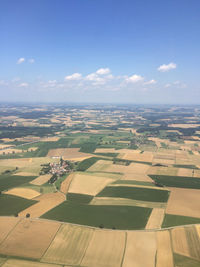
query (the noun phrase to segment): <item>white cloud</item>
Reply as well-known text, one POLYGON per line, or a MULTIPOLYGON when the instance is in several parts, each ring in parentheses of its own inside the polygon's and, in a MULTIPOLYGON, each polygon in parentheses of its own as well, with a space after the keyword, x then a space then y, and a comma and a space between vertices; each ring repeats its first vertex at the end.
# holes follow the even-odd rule
POLYGON ((30 60, 29 58, 29 63, 31 64, 35 63, 35 59, 31 58, 30 60))
POLYGON ((157 82, 157 81, 153 79, 144 83, 146 85, 150 85, 158 83, 157 82))
POLYGON ((24 88, 29 86, 29 84, 25 82, 20 84, 19 83, 18 87, 24 87, 24 88))
POLYGON ((134 74, 134 75, 131 76, 127 78, 126 79, 127 82, 135 83, 143 81, 144 79, 142 76, 134 74))
POLYGON ((172 63, 166 64, 168 65, 164 64, 160 66, 159 66, 157 70, 161 72, 166 72, 173 69, 176 69, 177 65, 175 63, 171 62, 172 63))
POLYGON ((80 80, 82 78, 82 74, 78 73, 75 73, 71 75, 65 77, 65 80, 69 81, 70 80, 80 80))
POLYGON ((101 68, 97 70, 96 73, 96 74, 101 75, 105 75, 110 73, 111 72, 109 68, 101 68))
POLYGON ((25 58, 19 58, 17 62, 17 64, 21 64, 21 63, 25 62, 25 58))

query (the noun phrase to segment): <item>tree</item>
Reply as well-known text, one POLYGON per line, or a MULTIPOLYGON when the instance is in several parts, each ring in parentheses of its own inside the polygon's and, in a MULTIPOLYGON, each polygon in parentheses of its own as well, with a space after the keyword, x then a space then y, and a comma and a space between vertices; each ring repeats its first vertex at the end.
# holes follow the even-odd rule
POLYGON ((30 213, 27 213, 26 216, 26 218, 30 218, 30 213))

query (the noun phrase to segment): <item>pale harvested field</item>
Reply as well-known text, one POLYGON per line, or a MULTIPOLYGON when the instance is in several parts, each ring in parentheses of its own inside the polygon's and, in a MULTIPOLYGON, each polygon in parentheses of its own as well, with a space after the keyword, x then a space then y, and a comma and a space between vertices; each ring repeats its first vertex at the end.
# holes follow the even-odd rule
POLYGON ((35 261, 26 260, 14 259, 9 259, 1 266, 4 267, 60 267, 60 265, 51 264, 45 263, 41 263, 37 261, 33 262, 35 261))
POLYGON ((22 176, 35 176, 35 173, 23 172, 18 172, 13 175, 22 176))
POLYGON ((124 154, 122 157, 122 159, 130 160, 139 161, 148 162, 152 162, 153 158, 153 153, 148 151, 144 151, 143 153, 133 153, 129 152, 124 154))
POLYGON ((20 218, 14 217, 10 217, 2 216, 4 217, 0 217, 0 243, 4 240, 9 233, 20 220, 20 218))
POLYGON ((108 166, 112 164, 112 161, 102 160, 100 160, 98 161, 89 168, 88 167, 87 171, 98 171, 96 172, 100 171, 104 171, 107 167, 108 166))
POLYGON ((69 193, 75 193, 84 194, 93 195, 93 196, 97 194, 107 185, 112 182, 113 182, 113 179, 104 177, 85 174, 76 173, 74 176, 72 181, 68 190, 69 193))
POLYGON ((167 206, 166 205, 165 203, 156 202, 152 202, 135 200, 128 199, 122 198, 103 197, 102 197, 94 197, 90 203, 90 205, 106 205, 129 206, 134 206, 143 207, 163 209, 167 206))
POLYGON ((149 218, 146 226, 145 229, 156 229, 161 228, 161 227, 163 220, 165 212, 165 210, 160 208, 154 208, 151 213, 151 214, 149 218))
POLYGON ((120 267, 124 251, 125 243, 125 232, 120 231, 116 231, 95 230, 94 234, 93 234, 91 242, 90 242, 83 259, 81 263, 81 265, 91 267, 111 267, 115 266, 116 267, 120 267))
POLYGON ((178 174, 176 175, 181 176, 185 176, 192 177, 193 175, 193 169, 179 168, 178 170, 178 174))
POLYGON ((35 198, 35 200, 38 200, 39 202, 31 206, 24 210, 19 213, 19 216, 26 216, 27 213, 29 213, 32 219, 33 218, 37 218, 58 205, 64 201, 65 201, 65 197, 62 193, 58 192, 54 193, 50 193, 44 194, 40 196, 35 198))
POLYGON ((171 166, 167 167, 155 166, 153 166, 149 168, 148 173, 148 174, 152 174, 163 175, 176 176, 178 172, 178 168, 172 167, 171 166))
POLYGON ((193 177, 200 178, 200 170, 196 170, 194 169, 193 177))
POLYGON ((156 246, 156 234, 153 232, 146 232, 140 231, 142 232, 131 231, 133 232, 129 231, 127 233, 127 238, 126 249, 124 257, 123 265, 121 266, 126 267, 155 267, 156 246))
POLYGON ((183 227, 178 227, 171 230, 172 242, 173 249, 174 253, 180 254, 185 256, 190 257, 190 253, 189 248, 187 241, 186 233, 185 232, 185 228, 183 227))
POLYGON ((31 180, 30 184, 37 185, 42 185, 46 183, 50 179, 52 175, 50 174, 44 174, 46 175, 41 175, 32 181, 31 180))
POLYGON ((185 128, 195 128, 200 126, 199 124, 169 124, 168 127, 172 127, 185 128))
POLYGON ((79 265, 84 255, 92 236, 94 230, 93 229, 81 226, 77 226, 68 224, 63 224, 59 230, 55 238, 48 249, 47 250, 42 259, 43 262, 50 262, 54 263, 79 265))
POLYGON ((195 217, 200 218, 200 190, 192 189, 191 189, 169 188, 171 192, 167 205, 166 213, 171 214, 185 216, 195 217))
POLYGON ((200 241, 198 233, 195 226, 191 225, 193 226, 187 227, 186 225, 185 229, 188 245, 190 253, 190 257, 194 258, 195 259, 200 260, 200 241))
POLYGON ((40 193, 32 189, 26 188, 15 188, 11 189, 4 193, 6 194, 13 195, 28 199, 32 199, 40 195, 40 193))
POLYGON ((15 256, 34 258, 41 258, 44 253, 52 241, 54 237, 60 226, 60 223, 56 222, 51 222, 38 220, 22 219, 17 225, 9 235, 3 242, 0 247, 0 253, 3 254, 15 256))
POLYGON ((13 148, 10 148, 6 149, 0 150, 0 155, 6 154, 10 154, 21 153, 22 151, 23 150, 13 148))
POLYGON ((54 137, 47 137, 42 139, 43 142, 50 142, 48 141, 54 142, 58 141, 60 138, 61 137, 52 136, 54 137))
MULTIPOLYGON (((0 149, 3 149, 7 148, 12 147, 12 145, 4 144, 0 144, 0 149)), ((1 140, 2 140, 2 139, 1 138, 1 140)))
POLYGON ((144 182, 142 181, 147 182, 153 182, 153 180, 146 174, 140 174, 126 173, 122 178, 122 180, 132 180, 139 181, 144 182))
POLYGON ((175 164, 175 159, 168 159, 158 158, 154 158, 152 162, 154 164, 158 164, 156 163, 167 165, 171 165, 175 164))
MULTIPOLYGON (((110 186, 115 187, 131 187, 144 188, 157 190, 161 191, 159 190, 167 191, 165 190, 169 191, 165 188, 163 187, 157 187, 152 184, 152 187, 151 185, 147 185, 143 186, 145 185, 133 184, 113 184, 110 186)), ((109 185, 108 186, 109 188, 109 185)))
POLYGON ((62 155, 63 159, 68 160, 73 160, 79 158, 79 159, 81 158, 83 159, 91 157, 91 155, 86 153, 79 152, 79 149, 81 148, 60 148, 56 149, 53 149, 49 150, 48 154, 47 155, 47 156, 52 157, 61 157, 62 155))
POLYGON ((158 231, 157 233, 156 231, 157 243, 157 256, 156 267, 174 267, 173 258, 173 252, 171 247, 170 232, 168 231, 158 231))

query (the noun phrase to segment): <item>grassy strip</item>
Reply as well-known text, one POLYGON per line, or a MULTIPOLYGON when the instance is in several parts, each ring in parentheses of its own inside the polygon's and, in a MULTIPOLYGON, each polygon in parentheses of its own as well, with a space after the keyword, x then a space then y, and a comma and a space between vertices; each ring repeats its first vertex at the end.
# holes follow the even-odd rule
POLYGON ((192 169, 200 169, 194 165, 185 165, 177 164, 172 165, 177 168, 181 168, 192 169))
POLYGON ((154 186, 156 185, 150 182, 143 182, 132 180, 118 180, 113 183, 114 184, 124 184, 137 185, 150 186, 154 186))
POLYGON ((89 195, 82 194, 72 193, 68 193, 67 196, 67 200, 71 201, 75 203, 88 204, 93 198, 93 196, 89 195))
POLYGON ((0 191, 8 190, 9 189, 14 187, 19 186, 23 184, 31 181, 35 179, 37 177, 35 176, 22 176, 12 175, 14 176, 10 175, 0 175, 0 191))
POLYGON ((156 182, 156 183, 161 184, 165 186, 171 187, 186 188, 196 189, 200 189, 200 178, 187 177, 181 176, 176 176, 158 175, 150 175, 148 176, 156 182))
POLYGON ((175 266, 188 267, 199 267, 200 265, 200 260, 196 260, 185 256, 174 253, 173 256, 174 254, 174 260, 175 266))
POLYGON ((162 224, 162 228, 177 226, 184 225, 200 223, 200 219, 198 218, 183 216, 167 214, 166 213, 162 224))
POLYGON ((139 207, 121 206, 103 206, 84 205, 72 203, 68 201, 66 201, 54 208, 41 217, 44 218, 73 223, 92 226, 112 229, 114 227, 117 229, 144 229, 150 215, 152 209, 148 208, 139 207))
POLYGON ((116 157, 120 154, 118 153, 95 153, 95 155, 98 155, 112 157, 116 157))
POLYGON ((113 197, 126 198, 130 199, 146 201, 155 202, 167 202, 169 195, 170 192, 168 191, 155 189, 145 188, 130 187, 122 186, 124 187, 116 186, 110 186, 105 188, 96 196, 99 197, 113 197))
POLYGON ((15 215, 17 214, 21 211, 38 202, 34 200, 30 200, 16 196, 4 194, 1 194, 0 197, 0 216, 6 216, 15 215))

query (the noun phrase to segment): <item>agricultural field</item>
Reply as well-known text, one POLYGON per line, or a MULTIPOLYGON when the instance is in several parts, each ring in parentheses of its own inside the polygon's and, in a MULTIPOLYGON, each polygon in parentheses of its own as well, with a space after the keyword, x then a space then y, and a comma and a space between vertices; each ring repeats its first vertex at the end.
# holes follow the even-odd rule
POLYGON ((21 266, 57 267, 61 266, 116 267, 142 266, 169 267, 187 267, 200 265, 200 116, 200 107, 159 107, 92 105, 69 106, 45 105, 39 109, 35 106, 0 106, 0 262, 0 266, 6 267, 21 266), (30 246, 25 246, 30 239, 30 246))

